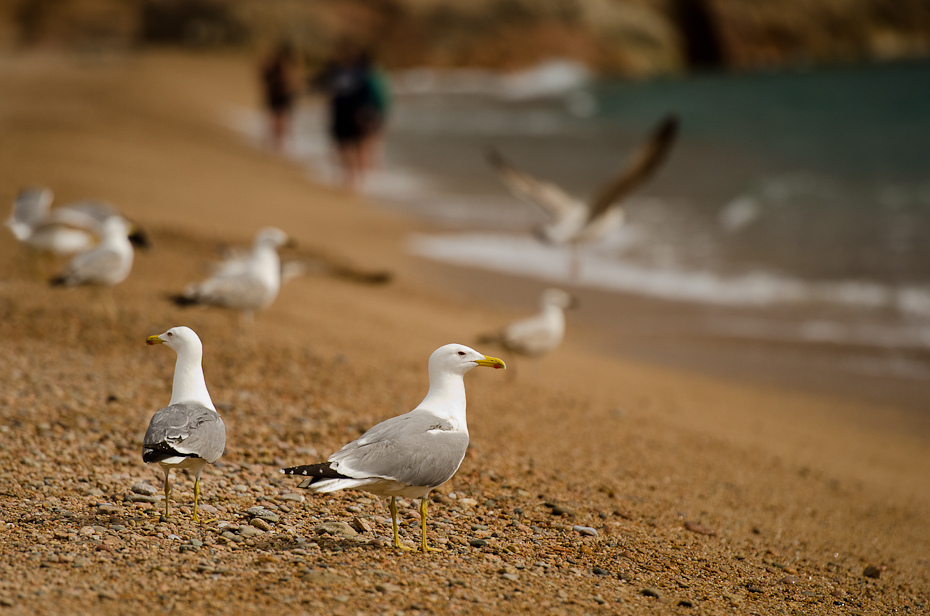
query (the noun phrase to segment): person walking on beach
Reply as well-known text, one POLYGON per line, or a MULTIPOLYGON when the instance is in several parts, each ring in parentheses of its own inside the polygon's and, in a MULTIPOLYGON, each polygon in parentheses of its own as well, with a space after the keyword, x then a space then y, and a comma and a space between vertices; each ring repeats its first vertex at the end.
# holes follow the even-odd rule
POLYGON ((375 123, 370 137, 367 141, 365 146, 367 150, 366 155, 370 164, 373 168, 379 164, 383 152, 385 137, 385 128, 391 102, 390 82, 387 74, 384 70, 375 64, 369 53, 363 56, 363 62, 367 67, 369 83, 372 91, 373 103, 376 113, 375 123))
POLYGON ((290 131, 290 126, 297 81, 297 67, 295 55, 292 46, 286 42, 280 44, 270 57, 265 61, 261 68, 261 80, 263 88, 264 100, 269 115, 271 144, 275 152, 283 150, 290 131))
POLYGON ((311 81, 311 88, 326 92, 329 96, 330 116, 329 132, 335 147, 343 174, 343 184, 349 191, 357 191, 361 186, 365 176, 372 166, 378 145, 387 105, 386 89, 382 81, 378 80, 373 70, 370 55, 347 43, 342 43, 333 58, 311 81))

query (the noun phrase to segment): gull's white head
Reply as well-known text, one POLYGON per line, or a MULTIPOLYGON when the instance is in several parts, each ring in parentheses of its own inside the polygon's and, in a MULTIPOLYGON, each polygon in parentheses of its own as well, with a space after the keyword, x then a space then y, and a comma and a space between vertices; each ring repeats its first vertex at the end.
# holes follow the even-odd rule
POLYGON ((176 352, 180 353, 182 349, 198 349, 202 350, 202 344, 200 339, 196 333, 191 329, 185 326, 174 327, 159 335, 149 336, 146 340, 147 345, 164 344, 176 352))
POLYGON ((550 305, 559 307, 563 309, 567 309, 576 305, 576 300, 572 295, 560 289, 554 288, 549 288, 542 292, 540 299, 541 306, 545 307, 550 305))
POLYGON ((449 344, 439 348, 432 353, 429 359, 428 369, 431 375, 435 374, 448 373, 463 375, 477 366, 491 367, 497 369, 506 368, 505 362, 500 359, 484 355, 467 346, 459 344, 449 344))
POLYGON ((256 245, 270 246, 276 248, 284 245, 289 242, 289 237, 285 232, 275 227, 264 227, 256 234, 255 241, 256 245))
POLYGON ((104 220, 101 226, 102 235, 105 237, 128 237, 131 230, 131 225, 126 219, 118 215, 108 217, 104 220))

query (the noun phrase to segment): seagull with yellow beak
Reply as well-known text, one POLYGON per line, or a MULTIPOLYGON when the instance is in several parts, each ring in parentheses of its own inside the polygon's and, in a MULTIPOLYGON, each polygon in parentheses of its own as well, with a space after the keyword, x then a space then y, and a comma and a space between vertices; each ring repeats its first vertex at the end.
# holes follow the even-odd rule
POLYGON ((225 426, 212 401, 206 386, 202 366, 202 343, 196 333, 188 327, 174 327, 162 334, 150 336, 145 340, 148 345, 163 344, 174 350, 177 354, 171 398, 168 406, 157 411, 151 419, 143 440, 143 462, 156 463, 164 470, 165 518, 170 517, 170 498, 171 490, 169 476, 172 468, 189 469, 195 475, 193 520, 199 522, 198 509, 200 490, 200 474, 207 463, 213 464, 223 455, 226 439, 225 426))
POLYGON ((499 369, 507 367, 502 360, 484 355, 464 345, 450 344, 441 347, 432 353, 428 361, 429 389, 427 395, 414 410, 381 422, 329 457, 327 462, 282 469, 282 473, 306 477, 297 487, 308 488, 317 492, 331 492, 344 489, 358 489, 390 498, 394 548, 408 549, 400 543, 398 531, 396 497, 420 498, 421 530, 421 551, 435 550, 426 545, 427 494, 453 477, 464 458, 469 440, 466 418, 466 402, 463 376, 472 369, 481 366, 499 369))

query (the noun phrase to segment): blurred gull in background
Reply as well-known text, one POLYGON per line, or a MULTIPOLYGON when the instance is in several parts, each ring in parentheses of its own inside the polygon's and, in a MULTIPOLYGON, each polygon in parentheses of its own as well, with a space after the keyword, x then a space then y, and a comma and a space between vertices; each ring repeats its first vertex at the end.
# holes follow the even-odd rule
POLYGON ((115 215, 106 219, 101 226, 101 236, 99 244, 93 248, 79 253, 73 257, 62 274, 51 281, 53 285, 75 286, 84 285, 96 285, 111 286, 119 283, 127 278, 132 268, 134 257, 133 247, 129 239, 130 223, 121 216, 115 215))
MULTIPOLYGON (((109 218, 122 215, 116 208, 107 202, 92 200, 83 200, 52 209, 54 194, 50 189, 43 187, 30 187, 20 191, 15 200, 12 213, 5 223, 19 241, 31 249, 56 255, 71 255, 94 247, 103 235, 104 224, 109 218)), ((134 227, 129 239, 138 247, 148 247, 149 242, 145 234, 134 227)))
POLYGON ((205 280, 188 285, 183 294, 170 297, 178 306, 209 305, 240 311, 244 319, 251 323, 255 311, 265 308, 273 303, 281 286, 282 276, 281 262, 276 249, 289 242, 288 235, 276 227, 265 227, 256 234, 252 250, 246 254, 235 254, 217 266, 212 276, 205 280))
POLYGON ((548 288, 540 295, 540 309, 537 314, 511 323, 498 332, 483 335, 478 338, 478 343, 491 343, 496 344, 513 353, 531 356, 541 356, 557 348, 562 342, 565 331, 565 319, 564 310, 575 306, 576 302, 572 295, 560 289, 548 288))

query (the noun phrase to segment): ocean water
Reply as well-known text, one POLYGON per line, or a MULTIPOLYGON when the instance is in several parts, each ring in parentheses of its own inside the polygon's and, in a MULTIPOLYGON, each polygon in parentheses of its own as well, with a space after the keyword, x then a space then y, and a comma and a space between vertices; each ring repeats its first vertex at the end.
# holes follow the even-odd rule
MULTIPOLYGON (((518 75, 501 76, 488 73, 413 71, 393 76, 394 102, 381 165, 368 182, 365 192, 390 206, 434 221, 443 231, 410 238, 409 250, 428 259, 565 284, 737 311, 745 318, 708 318, 701 333, 751 339, 840 344, 924 352, 930 348, 930 62, 738 74, 709 74, 643 81, 595 80, 579 66, 558 61, 518 75), (567 251, 538 243, 528 231, 544 219, 540 210, 513 197, 498 181, 484 158, 487 147, 496 146, 514 165, 586 198, 617 171, 643 137, 669 112, 678 115, 682 126, 672 155, 652 180, 624 203, 628 222, 603 241, 582 247, 580 278, 570 282, 567 251)), ((299 117, 293 149, 317 179, 335 182, 338 174, 330 158, 321 107, 309 107, 299 117)), ((905 362, 895 355, 884 366, 879 362, 869 369, 913 379, 930 379, 930 361, 905 362)))

